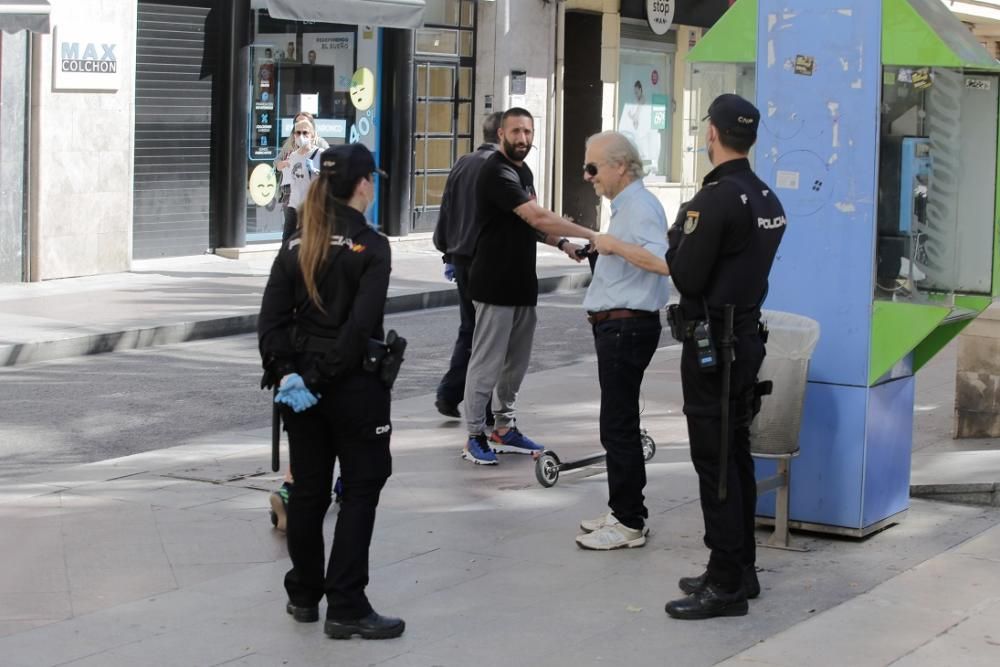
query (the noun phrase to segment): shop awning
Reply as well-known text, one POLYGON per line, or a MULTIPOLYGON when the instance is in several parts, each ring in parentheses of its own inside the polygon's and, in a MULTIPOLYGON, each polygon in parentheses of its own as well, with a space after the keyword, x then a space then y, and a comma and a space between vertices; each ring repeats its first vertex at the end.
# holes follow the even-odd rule
POLYGON ((0 30, 10 33, 14 33, 23 30, 44 33, 50 33, 49 16, 51 8, 49 2, 42 0, 6 0, 0 2, 0 30))
POLYGON ((421 27, 426 0, 268 0, 268 9, 271 16, 279 19, 376 26, 381 27, 415 29, 421 27))

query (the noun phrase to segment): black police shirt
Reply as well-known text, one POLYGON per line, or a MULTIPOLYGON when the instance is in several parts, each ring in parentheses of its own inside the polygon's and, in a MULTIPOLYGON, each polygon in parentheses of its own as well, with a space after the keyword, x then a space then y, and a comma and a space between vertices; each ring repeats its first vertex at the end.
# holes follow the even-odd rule
POLYGON ((535 229, 517 215, 513 210, 535 198, 532 172, 526 165, 514 165, 501 151, 496 151, 484 164, 477 180, 476 205, 477 216, 482 227, 478 237, 470 272, 468 295, 472 300, 496 305, 513 306, 535 306, 537 302, 536 247, 539 238, 535 229))
POLYGON ((667 259, 673 281, 681 295, 681 305, 687 318, 702 317, 706 304, 715 318, 715 310, 726 304, 736 305, 738 312, 755 312, 766 295, 768 276, 786 225, 784 210, 774 192, 753 173, 746 158, 722 163, 705 177, 702 189, 682 208, 668 233, 669 247, 667 259))

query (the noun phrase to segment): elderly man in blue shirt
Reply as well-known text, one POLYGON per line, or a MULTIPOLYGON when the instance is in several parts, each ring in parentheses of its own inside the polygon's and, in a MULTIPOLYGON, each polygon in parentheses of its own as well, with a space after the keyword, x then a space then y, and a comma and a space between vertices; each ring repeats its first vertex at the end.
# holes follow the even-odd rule
POLYGON ((612 215, 607 234, 595 239, 595 249, 601 252, 583 304, 593 328, 601 392, 600 438, 606 454, 610 512, 581 523, 582 534, 576 538, 580 548, 603 550, 644 546, 646 540, 648 511, 644 504, 645 466, 641 443, 639 406, 642 378, 659 343, 661 331, 659 312, 668 303, 669 285, 660 267, 642 267, 622 254, 608 254, 612 248, 621 252, 624 247, 639 250, 647 257, 663 259, 667 250, 667 223, 663 206, 642 184, 643 168, 638 150, 623 134, 607 131, 590 137, 585 152, 584 178, 594 186, 596 194, 610 199, 612 215))

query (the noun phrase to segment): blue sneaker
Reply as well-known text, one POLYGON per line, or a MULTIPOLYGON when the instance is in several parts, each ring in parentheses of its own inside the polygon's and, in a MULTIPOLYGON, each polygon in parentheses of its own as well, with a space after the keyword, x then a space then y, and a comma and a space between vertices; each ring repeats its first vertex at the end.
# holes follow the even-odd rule
POLYGON ((496 456, 490 447, 488 440, 484 434, 480 434, 475 436, 470 436, 462 455, 464 459, 476 464, 483 465, 497 465, 497 460, 496 456))
POLYGON ((505 435, 501 436, 494 430, 490 436, 490 443, 494 452, 501 453, 509 453, 530 454, 543 451, 544 447, 536 443, 520 432, 516 427, 512 427, 505 435))

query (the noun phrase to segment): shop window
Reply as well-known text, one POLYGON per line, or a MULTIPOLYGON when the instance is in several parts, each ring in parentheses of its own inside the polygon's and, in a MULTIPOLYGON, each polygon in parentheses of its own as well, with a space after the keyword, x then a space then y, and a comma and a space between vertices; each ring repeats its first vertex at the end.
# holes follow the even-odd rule
POLYGON ((414 52, 416 101, 413 152, 413 218, 410 231, 431 231, 436 223, 444 184, 455 160, 473 149, 475 119, 472 101, 474 94, 476 3, 471 0, 427 0, 423 28, 416 32, 414 52))
POLYGON ((472 68, 468 67, 462 67, 459 71, 459 97, 462 99, 472 99, 472 68))
MULTIPOLYGON (((359 26, 288 21, 271 18, 264 9, 253 13, 253 39, 250 49, 251 62, 249 87, 252 100, 249 123, 247 241, 272 241, 280 238, 283 221, 279 184, 287 183, 292 173, 272 169, 292 131, 293 118, 301 110, 314 115, 317 134, 331 145, 358 141, 377 148, 378 105, 376 100, 358 101, 350 98, 353 74, 362 66, 377 73, 378 32, 359 30, 359 26), (256 195, 274 192, 270 198, 256 195)), ((368 84, 374 93, 374 79, 368 84)))
POLYGON ((424 15, 424 23, 427 24, 453 26, 458 26, 460 22, 460 18, 464 18, 465 9, 464 4, 473 5, 470 0, 463 2, 460 0, 427 0, 424 15))
POLYGON ((454 87, 454 69, 450 67, 434 66, 426 64, 422 64, 417 67, 417 97, 449 98, 453 95, 454 87))
POLYGON ((435 29, 422 29, 417 31, 416 44, 416 50, 418 54, 437 55, 458 55, 458 32, 453 30, 435 29))
POLYGON ((473 0, 463 0, 462 3, 461 26, 469 28, 474 27, 474 7, 473 0))
POLYGON ((417 140, 415 158, 417 166, 422 169, 431 170, 449 170, 452 164, 452 156, 454 148, 454 140, 450 138, 427 138, 417 140))
POLYGON ((467 135, 472 133, 472 126, 471 122, 472 112, 471 103, 466 102, 458 105, 458 124, 457 133, 461 135, 467 135))
POLYGON ((449 102, 428 102, 424 104, 418 104, 416 118, 416 131, 425 134, 449 134, 453 132, 453 104, 449 102))
POLYGON ((726 93, 735 93, 751 101, 755 100, 755 69, 752 63, 699 63, 691 64, 688 76, 690 94, 682 119, 685 135, 685 145, 691 147, 691 151, 685 151, 683 159, 684 183, 699 183, 713 168, 708 158, 705 143, 708 120, 704 120, 711 102, 719 95, 726 93))
POLYGON ((415 205, 420 208, 429 207, 439 207, 442 199, 445 183, 447 179, 447 174, 427 174, 415 176, 415 205))
POLYGON ((663 181, 670 178, 670 155, 673 111, 674 105, 672 98, 673 53, 661 50, 627 48, 623 47, 620 52, 619 86, 618 131, 630 138, 639 150, 647 179, 663 181))

